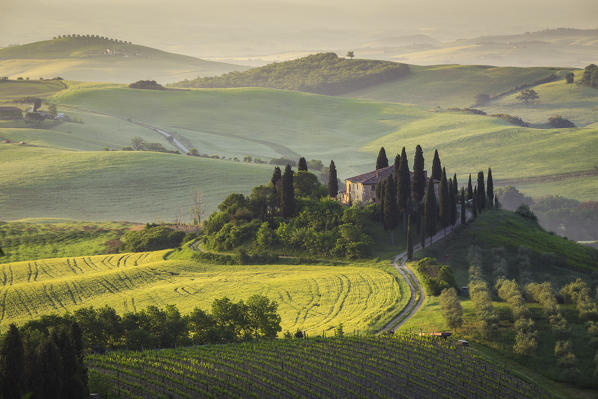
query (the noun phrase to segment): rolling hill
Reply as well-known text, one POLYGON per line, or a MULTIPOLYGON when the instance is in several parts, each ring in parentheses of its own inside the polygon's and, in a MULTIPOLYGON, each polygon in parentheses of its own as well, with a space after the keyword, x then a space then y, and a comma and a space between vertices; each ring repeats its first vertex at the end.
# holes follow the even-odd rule
POLYGON ((83 88, 61 91, 52 98, 61 104, 104 112, 124 118, 133 118, 165 129, 201 153, 217 153, 229 156, 278 157, 321 159, 325 164, 333 158, 342 178, 371 170, 375 156, 382 145, 392 157, 405 146, 410 154, 418 143, 429 157, 436 147, 446 167, 457 172, 461 182, 465 183, 463 173, 492 167, 497 182, 519 186, 529 195, 559 194, 582 200, 591 199, 596 186, 595 179, 590 179, 598 162, 594 149, 597 145, 596 127, 561 129, 526 128, 515 126, 500 118, 456 112, 430 112, 414 106, 316 95, 296 92, 254 88, 154 92, 121 88, 83 88))
POLYGON ((83 220, 123 220, 143 222, 165 220, 171 221, 177 218, 188 219, 194 193, 198 190, 203 193, 205 210, 208 214, 231 192, 247 192, 253 187, 268 181, 272 172, 271 166, 267 166, 152 152, 106 151, 75 151, 31 145, 1 144, 0 149, 0 204, 3 220, 42 217, 53 217, 83 220), (223 185, 224 176, 227 180, 223 185))
POLYGON ((388 82, 345 93, 344 96, 368 99, 379 101, 415 104, 426 107, 468 107, 476 103, 475 96, 484 92, 492 97, 510 92, 519 87, 531 85, 555 75, 559 78, 563 78, 563 70, 558 68, 538 67, 523 68, 509 67, 500 67, 484 65, 442 65, 422 66, 410 65, 410 74, 401 79, 388 82))
POLYGON ((170 53, 144 46, 107 38, 81 35, 76 37, 63 37, 0 49, 0 75, 12 78, 27 77, 31 79, 61 77, 66 79, 83 81, 130 82, 142 79, 157 80, 163 82, 171 82, 199 76, 209 76, 247 69, 240 66, 204 60, 192 57, 170 53))

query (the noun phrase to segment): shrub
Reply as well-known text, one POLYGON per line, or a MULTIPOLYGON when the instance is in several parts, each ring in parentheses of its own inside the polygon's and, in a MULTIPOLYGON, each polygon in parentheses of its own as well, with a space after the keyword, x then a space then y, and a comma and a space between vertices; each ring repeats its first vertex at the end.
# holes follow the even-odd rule
POLYGON ((129 84, 129 88, 139 89, 158 90, 165 90, 165 88, 154 80, 140 80, 136 82, 129 84))
POLYGON ((456 287, 456 283, 453 274, 452 269, 448 266, 439 264, 435 258, 424 258, 417 262, 415 266, 416 269, 421 275, 426 292, 430 295, 438 296, 444 288, 456 287))
POLYGON ((178 247, 181 243, 185 236, 185 233, 181 231, 177 231, 165 226, 155 226, 151 227, 147 227, 143 230, 139 231, 130 231, 124 234, 121 240, 123 243, 122 250, 134 252, 151 251, 178 247))
POLYGON ((556 115, 549 118, 548 121, 549 125, 553 127, 554 128, 574 128, 575 124, 569 120, 564 118, 560 115, 556 115))
POLYGON ((537 217, 529 207, 529 206, 522 204, 516 209, 515 213, 527 219, 537 222, 537 217))
POLYGON ((439 300, 443 316, 447 323, 450 328, 456 328, 461 326, 463 322, 462 314, 463 314, 462 308, 457 296, 456 288, 450 287, 452 288, 446 288, 442 290, 439 300))

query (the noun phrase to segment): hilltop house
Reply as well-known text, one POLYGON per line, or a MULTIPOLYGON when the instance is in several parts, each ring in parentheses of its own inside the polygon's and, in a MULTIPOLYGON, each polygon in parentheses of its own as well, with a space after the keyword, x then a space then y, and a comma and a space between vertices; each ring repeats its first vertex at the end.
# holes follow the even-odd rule
MULTIPOLYGON (((356 176, 345 179, 345 191, 340 193, 340 200, 342 204, 350 205, 358 203, 377 202, 376 193, 376 185, 380 182, 384 180, 389 176, 394 175, 394 165, 392 165, 387 167, 356 176)), ((435 190, 437 194, 439 182, 435 181, 435 190)), ((427 180, 427 173, 425 170, 424 173, 427 180)), ((411 172, 411 178, 413 181, 413 172, 411 172)))

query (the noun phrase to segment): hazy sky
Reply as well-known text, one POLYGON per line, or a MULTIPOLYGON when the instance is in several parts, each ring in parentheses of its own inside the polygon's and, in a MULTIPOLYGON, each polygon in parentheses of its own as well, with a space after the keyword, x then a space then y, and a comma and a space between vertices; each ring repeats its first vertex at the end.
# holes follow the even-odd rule
POLYGON ((191 55, 208 57, 243 55, 330 48, 357 45, 382 38, 413 34, 427 34, 439 40, 447 40, 488 34, 513 33, 560 27, 598 28, 598 0, 366 0, 258 0, 0 0, 0 46, 25 43, 49 38, 57 34, 84 33, 105 35, 191 55))

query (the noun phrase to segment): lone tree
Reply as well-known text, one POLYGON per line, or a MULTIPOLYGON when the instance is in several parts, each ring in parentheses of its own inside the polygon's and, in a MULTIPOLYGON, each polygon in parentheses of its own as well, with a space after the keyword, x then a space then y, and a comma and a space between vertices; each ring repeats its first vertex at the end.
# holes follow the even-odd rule
POLYGON ((442 175, 442 168, 437 149, 435 151, 432 168, 432 173, 431 178, 435 180, 440 180, 442 175))
POLYGON ((417 145, 415 153, 413 168, 412 195, 416 202, 421 202, 424 197, 425 192, 426 188, 426 179, 424 169, 424 162, 423 151, 420 145, 417 145))
POLYGON ((276 166, 274 169, 273 175, 271 179, 273 186, 277 187, 281 181, 282 177, 281 171, 280 167, 276 166))
POLYGON ((484 181, 484 176, 483 171, 478 172, 477 188, 478 200, 477 205, 478 203, 478 208, 481 212, 481 210, 486 208, 486 193, 484 181))
POLYGON ((331 160, 329 168, 328 179, 328 192, 330 197, 336 198, 338 194, 338 184, 337 171, 333 160, 331 160))
POLYGON ((524 89, 516 98, 526 104, 532 103, 538 99, 539 99, 539 96, 535 90, 531 89, 524 89))
POLYGON ((287 218, 292 216, 295 211, 295 200, 294 193, 293 176, 293 172, 289 164, 287 164, 282 178, 281 203, 281 212, 282 216, 287 218))
POLYGON ((381 148, 378 155, 376 163, 376 170, 384 168, 389 166, 388 164, 388 160, 384 147, 381 147, 381 148))
POLYGON ((471 174, 469 174, 469 177, 467 191, 467 200, 469 200, 473 199, 474 192, 473 191, 471 176, 471 174))
POLYGON ((348 51, 346 55, 348 57, 351 59, 353 59, 355 55, 354 52, 355 51, 348 51))
POLYGON ((572 72, 568 72, 565 77, 566 79, 567 84, 571 84, 574 83, 574 73, 572 72))
POLYGON ((144 141, 141 137, 135 136, 131 138, 131 147, 135 150, 142 150, 145 143, 144 141))
POLYGON ((298 165, 298 171, 308 171, 307 162, 305 158, 303 157, 302 156, 299 160, 298 165))
POLYGON ((487 182, 486 188, 487 192, 488 202, 489 207, 492 207, 494 198, 493 183, 492 173, 491 168, 488 169, 487 182))
POLYGON ((397 227, 399 215, 396 200, 396 191, 395 187, 394 180, 390 175, 386 180, 385 185, 384 196, 383 217, 384 229, 391 232, 391 243, 394 244, 394 231, 397 227))

